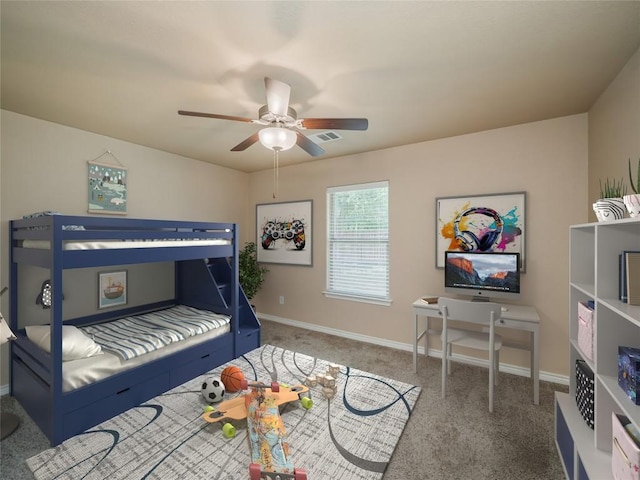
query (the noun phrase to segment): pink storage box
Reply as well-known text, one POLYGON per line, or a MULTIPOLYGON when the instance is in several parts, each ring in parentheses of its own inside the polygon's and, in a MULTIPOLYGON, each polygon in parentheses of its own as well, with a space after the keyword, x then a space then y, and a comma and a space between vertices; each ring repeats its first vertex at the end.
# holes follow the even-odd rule
POLYGON ((583 302, 578 302, 578 344, 580 349, 585 357, 592 361, 594 357, 593 346, 593 339, 594 337, 593 332, 594 328, 593 327, 594 311, 583 302))
POLYGON ((612 452, 612 473, 615 480, 640 480, 640 448, 627 431, 625 427, 629 422, 627 418, 612 411, 612 435, 613 439, 612 452))

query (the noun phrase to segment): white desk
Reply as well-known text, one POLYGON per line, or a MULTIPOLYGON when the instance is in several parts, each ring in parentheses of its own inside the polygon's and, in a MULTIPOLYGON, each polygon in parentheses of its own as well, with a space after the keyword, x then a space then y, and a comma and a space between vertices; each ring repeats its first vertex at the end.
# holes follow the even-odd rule
MULTIPOLYGON (((530 306, 508 304, 507 311, 501 312, 501 319, 496 323, 496 327, 514 329, 529 332, 529 345, 503 343, 505 347, 525 348, 531 352, 530 366, 533 385, 533 404, 539 405, 539 316, 536 309, 530 306)), ((413 359, 414 371, 417 371, 417 363, 418 345, 420 338, 425 337, 425 355, 428 355, 428 334, 440 334, 439 331, 429 329, 429 318, 442 318, 437 304, 428 304, 419 299, 413 303, 413 312, 415 319, 415 333, 413 345, 413 359), (424 329, 419 333, 419 325, 421 316, 424 320, 424 329)))

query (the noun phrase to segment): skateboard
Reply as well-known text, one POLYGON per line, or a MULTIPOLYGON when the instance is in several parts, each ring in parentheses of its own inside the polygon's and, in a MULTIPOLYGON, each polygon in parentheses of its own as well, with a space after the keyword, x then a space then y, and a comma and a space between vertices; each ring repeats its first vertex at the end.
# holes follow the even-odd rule
MULTIPOLYGON (((282 386, 275 382, 268 386, 262 383, 255 383, 249 384, 244 381, 242 387, 244 391, 251 386, 250 392, 220 403, 216 411, 206 412, 201 416, 204 420, 210 423, 220 422, 226 420, 247 420, 248 434, 251 452, 250 479, 285 480, 289 479, 306 480, 307 476, 304 470, 294 468, 289 458, 289 450, 288 445, 284 440, 286 434, 285 427, 279 412, 279 406, 294 401, 300 400, 304 408, 311 408, 313 401, 308 397, 301 397, 309 390, 307 386, 297 385, 292 387, 282 386)), ((235 436, 235 427, 230 423, 225 423, 222 428, 224 435, 229 438, 235 436)))
POLYGON ((289 444, 285 441, 286 433, 284 423, 280 415, 279 407, 281 399, 287 398, 289 394, 298 394, 296 386, 293 391, 279 393, 270 388, 258 385, 254 385, 249 393, 244 396, 246 406, 248 434, 251 452, 250 480, 283 480, 287 479, 304 480, 308 479, 305 471, 294 467, 289 457, 289 444))

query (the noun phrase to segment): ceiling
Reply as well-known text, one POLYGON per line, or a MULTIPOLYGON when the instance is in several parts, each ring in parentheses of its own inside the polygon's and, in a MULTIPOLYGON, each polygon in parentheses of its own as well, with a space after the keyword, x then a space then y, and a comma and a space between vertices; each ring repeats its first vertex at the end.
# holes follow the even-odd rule
MULTIPOLYGON (((640 1, 338 1, 84 1, 1 1, 0 8, 1 69, 0 102, 3 109, 247 172, 272 168, 271 152, 257 143, 241 153, 229 150, 262 127, 256 124, 177 115, 179 109, 257 118, 259 108, 265 104, 264 81, 265 75, 291 84, 291 105, 301 117, 367 117, 370 125, 368 131, 338 131, 341 139, 321 144, 326 154, 313 158, 299 147, 280 153, 280 166, 285 166, 586 112, 640 46, 640 1)), ((306 130, 306 135, 319 134, 319 130, 306 130)))

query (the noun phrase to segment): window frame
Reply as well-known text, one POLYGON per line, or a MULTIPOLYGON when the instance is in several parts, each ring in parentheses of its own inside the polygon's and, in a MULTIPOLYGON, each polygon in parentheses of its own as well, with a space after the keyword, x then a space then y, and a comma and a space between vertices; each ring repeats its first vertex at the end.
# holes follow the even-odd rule
POLYGON ((390 249, 389 206, 389 180, 378 181, 331 187, 328 187, 326 191, 327 222, 326 235, 326 270, 325 289, 322 293, 328 298, 339 299, 372 304, 389 306, 392 302, 391 294, 390 275, 390 249), (386 272, 386 296, 374 295, 367 295, 363 293, 359 293, 343 292, 329 289, 331 266, 331 236, 332 214, 331 201, 333 193, 348 192, 360 190, 369 190, 377 188, 386 188, 387 202, 386 272))

